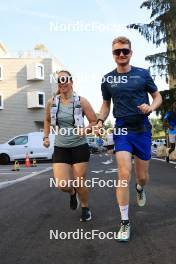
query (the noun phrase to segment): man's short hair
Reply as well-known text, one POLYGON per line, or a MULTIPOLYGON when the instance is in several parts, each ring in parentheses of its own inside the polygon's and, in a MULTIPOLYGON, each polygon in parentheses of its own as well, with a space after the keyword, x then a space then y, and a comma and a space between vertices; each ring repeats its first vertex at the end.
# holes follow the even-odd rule
POLYGON ((127 38, 124 36, 120 36, 116 38, 115 38, 112 43, 112 46, 117 43, 126 44, 128 44, 130 49, 131 49, 131 41, 127 38))

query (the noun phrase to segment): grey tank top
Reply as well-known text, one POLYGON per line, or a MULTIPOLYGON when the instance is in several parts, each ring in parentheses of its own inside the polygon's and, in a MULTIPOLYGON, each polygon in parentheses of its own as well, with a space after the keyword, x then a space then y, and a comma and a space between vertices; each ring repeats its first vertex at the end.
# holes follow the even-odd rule
POLYGON ((82 136, 76 135, 74 134, 75 128, 73 124, 74 120, 73 115, 73 98, 72 98, 69 103, 68 105, 65 105, 61 102, 60 101, 58 116, 58 122, 59 126, 57 135, 55 137, 55 141, 54 145, 60 147, 69 148, 74 147, 87 143, 87 141, 86 136, 82 136))

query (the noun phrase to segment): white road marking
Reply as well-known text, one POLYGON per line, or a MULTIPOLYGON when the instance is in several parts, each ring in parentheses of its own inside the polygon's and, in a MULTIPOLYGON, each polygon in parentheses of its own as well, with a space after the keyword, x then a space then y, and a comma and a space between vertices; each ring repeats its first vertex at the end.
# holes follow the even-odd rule
POLYGON ((101 170, 99 171, 92 171, 90 172, 96 173, 100 173, 104 171, 105 170, 101 170))
POLYGON ((115 173, 119 170, 116 168, 115 169, 111 169, 104 172, 106 173, 115 173))
POLYGON ((0 189, 5 188, 9 186, 13 185, 17 183, 22 182, 28 179, 38 175, 46 172, 52 170, 52 167, 49 167, 45 169, 34 173, 32 173, 22 177, 15 180, 8 181, 2 182, 0 184, 0 189))
MULTIPOLYGON (((2 168, 4 169, 0 168, 0 171, 11 171, 13 169, 13 165, 11 168, 2 168)), ((34 167, 28 167, 30 168, 22 167, 20 165, 20 170, 33 169, 34 167)), ((44 164, 42 165, 41 163, 40 166, 37 166, 35 168, 37 169, 37 167, 39 168, 42 167, 46 167, 46 165, 44 164)))
POLYGON ((104 162, 100 162, 103 164, 107 165, 112 163, 114 161, 110 160, 108 160, 104 162))
MULTIPOLYGON (((157 158, 151 158, 153 159, 161 161, 167 163, 165 160, 157 158)), ((176 164, 176 162, 172 161, 169 161, 168 165, 169 163, 173 164, 176 164)))
POLYGON ((6 175, 10 174, 14 174, 11 172, 1 172, 0 175, 8 174, 6 175))

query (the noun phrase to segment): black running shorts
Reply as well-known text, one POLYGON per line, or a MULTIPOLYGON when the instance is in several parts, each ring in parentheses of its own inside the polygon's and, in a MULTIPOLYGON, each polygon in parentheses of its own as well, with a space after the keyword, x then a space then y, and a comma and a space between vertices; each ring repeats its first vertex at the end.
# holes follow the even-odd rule
POLYGON ((68 148, 66 148, 54 146, 53 161, 53 163, 63 163, 72 164, 70 165, 77 163, 88 162, 90 157, 90 153, 88 144, 87 143, 85 144, 74 147, 68 148))

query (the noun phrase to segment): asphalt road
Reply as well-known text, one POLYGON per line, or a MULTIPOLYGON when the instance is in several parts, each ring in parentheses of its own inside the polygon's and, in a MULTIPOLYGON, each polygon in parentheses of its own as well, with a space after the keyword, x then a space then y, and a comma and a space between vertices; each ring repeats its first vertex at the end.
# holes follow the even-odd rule
MULTIPOLYGON (((119 264, 123 263, 128 264, 176 264, 176 258, 176 165, 152 159, 150 169, 151 179, 146 189, 148 197, 146 208, 138 208, 136 204, 134 185, 134 176, 131 185, 131 197, 130 212, 132 227, 132 236, 129 243, 119 243, 113 239, 101 239, 96 236, 94 240, 78 239, 50 239, 50 230, 61 232, 73 232, 81 229, 83 233, 94 230, 98 230, 105 233, 110 232, 117 232, 119 220, 119 211, 116 204, 114 188, 101 188, 97 186, 91 189, 90 196, 90 205, 93 215, 93 220, 88 223, 79 223, 80 210, 72 211, 69 208, 69 199, 68 195, 60 192, 55 188, 49 188, 49 178, 53 176, 51 171, 46 172, 4 188, 0 189, 0 264, 7 264, 84 264, 119 264)), ((89 178, 94 177, 107 180, 116 178, 115 162, 108 164, 102 164, 108 160, 108 156, 92 155, 89 169, 89 178)))

